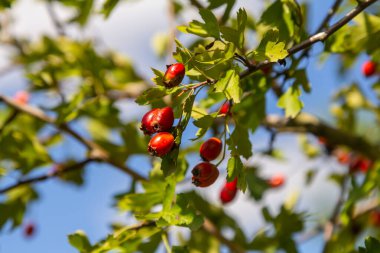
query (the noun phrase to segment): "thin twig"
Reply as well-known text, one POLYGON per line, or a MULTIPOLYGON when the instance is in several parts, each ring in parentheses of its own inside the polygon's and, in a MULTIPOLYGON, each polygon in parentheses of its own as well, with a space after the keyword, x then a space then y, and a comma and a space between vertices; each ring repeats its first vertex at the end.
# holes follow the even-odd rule
POLYGON ((52 3, 48 2, 47 1, 46 5, 48 13, 53 24, 56 29, 57 33, 61 36, 66 36, 66 34, 64 26, 60 21, 55 11, 52 3))
MULTIPOLYGON (((359 3, 356 8, 355 8, 348 13, 342 18, 323 32, 319 32, 313 35, 307 39, 296 45, 288 49, 288 54, 283 60, 296 53, 308 48, 314 44, 318 42, 322 42, 324 41, 342 27, 350 21, 365 9, 369 6, 373 4, 379 0, 367 0, 359 3)), ((264 61, 250 67, 243 71, 239 75, 241 79, 265 67, 269 66, 273 64, 267 60, 264 61)))
POLYGON ((334 146, 339 145, 343 145, 374 160, 378 159, 378 155, 380 152, 380 147, 370 143, 367 140, 360 136, 358 136, 330 126, 322 121, 311 115, 310 114, 302 113, 294 119, 290 119, 279 116, 269 115, 263 120, 262 125, 265 127, 275 128, 279 132, 308 133, 309 133, 329 139, 329 143, 334 146))
POLYGON ((219 230, 209 219, 205 219, 202 229, 216 238, 223 244, 227 246, 230 250, 230 252, 239 253, 244 253, 245 251, 239 244, 232 242, 234 241, 229 240, 223 236, 219 230))
POLYGON ((109 153, 105 149, 101 147, 96 143, 88 139, 86 139, 72 129, 65 123, 58 123, 55 119, 48 116, 41 110, 32 106, 25 104, 20 104, 16 102, 12 99, 0 94, 0 100, 16 110, 27 114, 41 121, 45 122, 54 126, 58 129, 68 134, 87 147, 90 151, 90 157, 94 159, 99 159, 104 162, 108 163, 112 165, 118 169, 128 174, 137 180, 146 180, 144 177, 130 168, 111 159, 109 153))
POLYGON ((88 158, 82 161, 66 167, 63 167, 50 173, 44 175, 31 178, 27 179, 23 179, 14 184, 13 184, 2 189, 0 189, 0 194, 3 194, 11 190, 27 184, 32 184, 38 182, 44 181, 48 179, 62 175, 66 173, 81 169, 87 164, 95 160, 91 158, 88 158))

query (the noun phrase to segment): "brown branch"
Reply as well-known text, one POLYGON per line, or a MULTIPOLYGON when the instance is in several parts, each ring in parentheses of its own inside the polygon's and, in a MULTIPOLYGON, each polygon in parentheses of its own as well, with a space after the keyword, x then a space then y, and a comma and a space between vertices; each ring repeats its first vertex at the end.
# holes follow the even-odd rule
POLYGON ((222 244, 226 245, 230 250, 230 252, 239 253, 244 253, 245 251, 241 246, 231 241, 224 237, 218 229, 209 219, 205 219, 205 220, 203 224, 202 229, 219 240, 222 244))
MULTIPOLYGON (((288 55, 284 59, 298 52, 308 48, 314 44, 318 42, 323 42, 334 33, 341 28, 369 6, 373 4, 379 0, 366 0, 359 3, 356 8, 355 8, 348 13, 342 18, 323 32, 319 32, 313 35, 307 39, 296 45, 288 49, 288 55)), ((240 73, 240 78, 243 78, 258 70, 273 64, 267 60, 250 67, 240 73)))
POLYGON ((50 173, 36 177, 31 178, 27 179, 23 179, 14 184, 13 184, 2 189, 0 189, 0 194, 3 194, 11 190, 27 184, 32 184, 38 182, 44 181, 48 179, 62 175, 66 173, 81 169, 87 164, 90 162, 94 161, 96 159, 88 158, 82 161, 65 167, 62 167, 58 170, 56 170, 50 173))
POLYGON ((330 9, 325 17, 321 23, 316 31, 316 33, 318 33, 322 31, 328 24, 333 16, 334 16, 338 9, 341 4, 342 4, 343 0, 335 0, 335 1, 333 5, 330 9))
POLYGON ((58 18, 53 6, 54 5, 50 2, 47 2, 46 5, 49 16, 57 32, 60 36, 65 36, 66 34, 65 29, 63 25, 58 18))
POLYGON ((357 152, 367 156, 369 158, 374 160, 378 159, 378 155, 380 152, 380 147, 370 143, 362 137, 353 135, 349 133, 331 126, 311 115, 304 113, 302 113, 294 119, 289 119, 278 116, 268 115, 262 123, 263 126, 273 128, 280 132, 310 133, 319 136, 323 137, 327 139, 331 145, 344 145, 357 152))
POLYGON ((110 158, 108 151, 101 147, 96 143, 90 140, 84 138, 75 131, 69 127, 66 123, 58 123, 55 119, 48 116, 41 110, 32 106, 26 104, 22 104, 18 103, 12 99, 0 94, 0 100, 16 110, 27 114, 39 120, 52 125, 63 132, 68 134, 87 147, 90 151, 89 157, 93 159, 98 159, 104 162, 108 163, 112 165, 116 168, 128 174, 137 180, 146 180, 144 177, 130 168, 122 164, 117 163, 110 158))

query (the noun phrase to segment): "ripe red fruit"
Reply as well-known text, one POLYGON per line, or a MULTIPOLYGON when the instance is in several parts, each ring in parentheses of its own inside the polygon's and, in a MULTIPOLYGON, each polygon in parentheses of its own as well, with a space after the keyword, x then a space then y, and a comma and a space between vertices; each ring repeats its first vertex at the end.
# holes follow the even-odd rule
POLYGON ((351 156, 349 152, 339 149, 337 149, 333 151, 334 156, 335 156, 340 164, 348 164, 350 162, 351 156))
POLYGON ((192 179, 192 183, 198 187, 206 187, 214 183, 218 177, 219 176, 219 172, 216 166, 210 163, 206 162, 202 162, 195 166, 192 171, 193 176, 192 179))
POLYGON ((372 161, 365 157, 361 155, 357 155, 352 157, 349 164, 349 168, 350 172, 355 172, 360 171, 364 173, 365 173, 372 167, 373 163, 372 161))
POLYGON ((183 79, 185 75, 185 66, 181 63, 176 63, 169 66, 168 67, 165 73, 163 78, 163 82, 167 88, 171 88, 179 85, 183 79))
POLYGON ((277 175, 272 176, 268 181, 269 186, 273 188, 275 188, 279 187, 283 185, 285 181, 285 179, 284 175, 280 174, 275 174, 277 175))
POLYGON ((371 224, 375 226, 376 227, 380 227, 380 211, 374 210, 376 211, 372 211, 370 214, 370 220, 371 224))
POLYGON ((30 96, 28 92, 26 91, 19 91, 14 95, 13 99, 20 104, 27 104, 29 100, 30 96))
POLYGON ((174 144, 174 138, 172 134, 167 132, 160 132, 151 139, 148 146, 148 151, 149 151, 151 155, 161 157, 165 155, 170 152, 174 144))
POLYGON ((220 199, 223 204, 226 204, 232 201, 235 197, 237 193, 237 178, 234 179, 234 180, 230 182, 226 182, 226 183, 223 187, 220 193, 220 199))
POLYGON ((221 106, 219 111, 219 115, 226 115, 230 114, 230 108, 231 106, 230 101, 226 101, 226 102, 221 105, 223 106, 221 106))
POLYGON ((32 237, 34 235, 35 231, 35 225, 32 223, 28 223, 24 226, 23 230, 24 236, 27 237, 32 237))
POLYGON ((363 75, 365 75, 367 77, 372 76, 376 71, 376 63, 375 63, 371 61, 366 61, 362 66, 362 71, 363 75))
POLYGON ((168 107, 166 107, 161 109, 157 108, 151 110, 144 115, 142 119, 140 128, 146 135, 150 135, 154 133, 161 132, 169 131, 172 126, 173 126, 174 118, 174 114, 172 108, 168 107))
POLYGON ((221 140, 215 137, 212 137, 203 143, 200 148, 200 155, 204 161, 211 161, 217 158, 219 155, 222 149, 222 144, 221 140))

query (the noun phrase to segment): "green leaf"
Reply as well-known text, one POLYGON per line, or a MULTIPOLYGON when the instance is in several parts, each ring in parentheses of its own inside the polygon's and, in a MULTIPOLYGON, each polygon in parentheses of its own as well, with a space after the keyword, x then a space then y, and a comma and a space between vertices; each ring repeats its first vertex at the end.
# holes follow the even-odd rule
POLYGON ((68 239, 70 244, 77 249, 82 253, 90 252, 91 250, 91 245, 86 235, 83 231, 78 230, 75 233, 68 235, 68 239))
POLYGON ((293 118, 297 116, 303 107, 303 103, 300 99, 301 93, 301 91, 299 87, 295 85, 289 87, 287 91, 280 97, 277 103, 277 106, 284 109, 286 117, 288 117, 293 118))
POLYGON ((249 139, 249 136, 248 129, 243 127, 239 125, 238 124, 235 128, 228 141, 229 147, 233 152, 238 154, 242 156, 247 159, 251 157, 252 155, 252 145, 249 139))
POLYGON ((214 14, 210 10, 206 9, 200 9, 200 11, 199 12, 202 18, 205 23, 204 23, 194 20, 190 22, 188 27, 184 26, 181 26, 177 28, 182 32, 186 32, 191 33, 197 35, 201 37, 213 37, 217 39, 220 39, 220 34, 219 25, 217 19, 214 14))
POLYGON ((193 124, 200 129, 198 131, 196 134, 197 138, 191 140, 193 140, 193 141, 198 139, 202 137, 212 125, 218 114, 218 112, 216 112, 211 114, 203 116, 193 121, 193 124))
POLYGON ((238 73, 233 69, 227 71, 224 77, 219 80, 218 81, 215 85, 216 91, 224 93, 227 99, 232 99, 235 103, 239 103, 241 99, 243 92, 240 86, 240 79, 238 73))
POLYGON ((254 93, 250 93, 245 96, 239 104, 235 104, 232 108, 233 115, 236 120, 237 124, 250 129, 253 133, 261 123, 266 114, 266 103, 265 90, 259 91, 254 93))
POLYGON ((228 161, 227 168, 227 180, 228 182, 233 181, 236 177, 238 178, 237 185, 240 190, 244 192, 246 191, 247 186, 245 174, 245 169, 243 164, 239 156, 231 156, 228 161))
POLYGON ((359 247, 359 253, 378 253, 380 248, 380 241, 373 237, 367 237, 365 240, 365 248, 363 247, 359 247))
POLYGON ((104 14, 105 18, 108 18, 109 16, 116 6, 116 5, 120 3, 120 0, 106 0, 103 4, 101 13, 102 12, 104 14))
POLYGON ((248 168, 246 171, 246 176, 248 189, 250 194, 254 199, 258 201, 262 199, 263 195, 267 189, 271 188, 270 187, 265 179, 263 179, 257 175, 257 169, 253 168, 248 168))
POLYGON ((256 61, 263 61, 267 60, 270 62, 277 62, 277 61, 285 58, 288 54, 287 50, 285 48, 286 46, 284 42, 279 41, 279 33, 277 29, 272 29, 268 31, 267 32, 261 41, 258 47, 254 52, 253 50, 253 56, 256 61))
POLYGON ((150 104, 170 94, 172 94, 176 92, 180 89, 180 87, 176 87, 169 89, 168 89, 164 87, 153 87, 155 88, 151 88, 143 92, 143 93, 134 101, 140 105, 145 105, 150 104))

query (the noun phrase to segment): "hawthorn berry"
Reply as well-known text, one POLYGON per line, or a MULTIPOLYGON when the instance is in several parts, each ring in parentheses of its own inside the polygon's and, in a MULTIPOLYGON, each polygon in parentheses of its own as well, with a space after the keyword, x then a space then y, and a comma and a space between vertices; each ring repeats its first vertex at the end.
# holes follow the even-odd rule
POLYGON ((215 182, 219 175, 219 172, 216 166, 210 163, 206 162, 201 162, 194 167, 192 171, 193 176, 192 178, 192 182, 195 186, 200 187, 205 187, 209 186, 215 182))
POLYGON ((372 225, 376 227, 380 227, 380 211, 375 210, 371 212, 370 215, 370 221, 372 225))
POLYGON ((30 98, 30 94, 26 91, 19 91, 14 95, 13 99, 15 99, 13 100, 20 104, 26 104, 28 103, 30 98))
POLYGON ((275 188, 279 187, 283 185, 285 181, 285 179, 284 175, 280 174, 275 174, 275 175, 271 177, 268 181, 268 183, 271 188, 275 188))
POLYGON ((171 150, 174 144, 174 137, 171 133, 165 132, 160 132, 151 139, 148 146, 148 150, 151 155, 161 157, 169 153, 171 150))
POLYGON ((229 115, 230 113, 231 105, 230 101, 225 101, 227 102, 224 102, 220 108, 219 113, 219 115, 229 115))
POLYGON ((200 148, 200 155, 203 160, 207 161, 211 161, 217 158, 219 155, 222 149, 222 144, 221 140, 215 137, 212 137, 203 143, 200 148))
POLYGON ((355 172, 359 171, 363 173, 365 173, 371 168, 373 164, 371 160, 361 155, 355 155, 350 159, 349 168, 350 172, 355 172))
POLYGON ((167 88, 171 88, 179 85, 183 79, 185 75, 185 66, 181 63, 174 63, 176 64, 169 65, 165 73, 163 78, 163 82, 167 88))
POLYGON ((349 164, 351 158, 351 154, 348 152, 344 150, 340 149, 337 149, 333 151, 333 154, 337 159, 340 164, 349 164))
POLYGON ((24 226, 23 230, 24 236, 30 238, 28 237, 32 237, 34 235, 35 231, 35 227, 34 223, 28 223, 24 226))
POLYGON ((220 193, 220 199, 223 204, 226 204, 232 201, 235 197, 237 193, 237 178, 234 179, 234 180, 230 182, 226 182, 222 189, 220 193))
POLYGON ((142 119, 140 128, 146 135, 150 135, 154 133, 161 132, 169 131, 172 126, 173 126, 174 118, 174 114, 172 108, 168 107, 166 107, 161 109, 157 108, 151 110, 144 115, 142 119))
POLYGON ((376 63, 372 61, 366 61, 362 66, 362 71, 363 75, 365 75, 367 77, 372 76, 376 71, 376 63))

